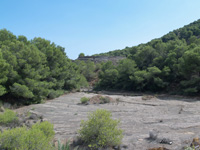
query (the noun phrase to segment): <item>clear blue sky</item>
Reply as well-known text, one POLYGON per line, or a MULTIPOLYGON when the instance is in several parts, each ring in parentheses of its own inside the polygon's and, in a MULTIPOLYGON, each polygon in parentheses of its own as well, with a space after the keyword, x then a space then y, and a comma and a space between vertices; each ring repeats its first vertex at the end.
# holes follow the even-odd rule
POLYGON ((0 29, 5 28, 16 35, 25 35, 29 40, 35 37, 41 37, 51 41, 65 48, 68 57, 75 60, 82 51, 86 55, 90 55, 103 52, 106 52, 117 49, 121 49, 127 46, 133 46, 150 41, 151 39, 158 38, 175 29, 179 28, 196 20, 200 19, 200 0, 0 0, 0 29))

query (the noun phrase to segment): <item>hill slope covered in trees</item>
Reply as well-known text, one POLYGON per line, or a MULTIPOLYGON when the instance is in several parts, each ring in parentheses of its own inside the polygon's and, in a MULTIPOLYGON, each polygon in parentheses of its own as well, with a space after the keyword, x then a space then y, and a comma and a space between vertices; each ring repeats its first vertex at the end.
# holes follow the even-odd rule
POLYGON ((195 95, 200 93, 200 20, 199 20, 192 23, 174 31, 167 34, 160 38, 151 41, 145 44, 141 44, 137 46, 131 47, 127 47, 122 50, 111 51, 107 53, 98 54, 97 56, 127 56, 127 59, 123 60, 116 66, 109 62, 103 65, 100 73, 99 74, 99 82, 97 85, 98 88, 116 89, 120 89, 136 91, 161 91, 191 95, 195 95))
POLYGON ((72 63, 70 59, 68 59, 65 53, 63 48, 54 44, 47 40, 40 38, 35 38, 29 42, 25 36, 19 36, 17 37, 7 30, 3 29, 4 30, 0 30, 0 99, 3 100, 11 99, 15 102, 21 102, 29 104, 32 103, 38 103, 45 99, 50 98, 54 98, 59 96, 65 92, 63 91, 75 89, 87 84, 85 77, 81 75, 78 67, 75 63, 72 63))
POLYGON ((119 50, 106 53, 99 55, 114 56, 127 56, 127 59, 121 60, 117 65, 113 65, 112 62, 108 62, 101 64, 95 64, 92 62, 85 62, 77 61, 73 62, 67 58, 63 48, 54 44, 47 40, 40 38, 35 38, 29 41, 25 36, 16 36, 4 29, 0 31, 0 100, 14 100, 14 102, 33 103, 40 103, 42 100, 59 96, 67 90, 77 89, 83 86, 87 86, 88 82, 98 81, 96 84, 96 89, 110 89, 138 91, 166 92, 190 95, 198 95, 200 92, 200 19, 188 25, 167 34, 160 38, 151 41, 147 43, 132 47, 128 47, 123 50, 119 50))

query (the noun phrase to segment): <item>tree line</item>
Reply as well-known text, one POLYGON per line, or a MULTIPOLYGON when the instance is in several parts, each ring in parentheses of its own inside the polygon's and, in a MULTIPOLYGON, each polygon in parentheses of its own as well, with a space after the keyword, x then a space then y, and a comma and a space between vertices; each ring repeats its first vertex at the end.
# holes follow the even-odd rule
POLYGON ((156 92, 161 91, 179 94, 196 95, 200 93, 200 19, 182 28, 172 31, 160 38, 155 39, 145 44, 141 44, 137 46, 131 47, 127 47, 122 50, 111 51, 107 53, 97 54, 100 56, 126 56, 127 59, 120 61, 118 65, 114 65, 110 62, 105 63, 99 73, 99 81, 97 84, 97 88, 116 89, 135 91, 149 91, 156 92))
POLYGON ((34 103, 39 103, 45 99, 51 99, 59 96, 65 92, 73 89, 77 89, 82 86, 86 86, 87 82, 84 76, 80 72, 79 67, 69 59, 66 55, 64 48, 53 43, 47 40, 40 38, 35 38, 29 41, 25 36, 16 36, 11 33, 5 29, 0 30, 0 99, 5 100, 11 100, 15 103, 20 102, 27 104, 34 103))
POLYGON ((24 36, 16 36, 6 29, 0 30, 0 99, 5 101, 10 100, 15 103, 20 102, 27 104, 35 103, 39 103, 46 99, 51 99, 59 96, 70 90, 83 88, 89 84, 95 86, 95 89, 112 89, 134 91, 168 92, 176 94, 197 95, 200 93, 200 19, 182 28, 172 31, 160 38, 154 39, 148 43, 126 48, 122 50, 118 50, 96 55, 105 56, 126 56, 127 58, 118 62, 118 64, 114 64, 110 61, 99 64, 89 61, 85 62, 77 60, 75 61, 70 60, 66 55, 64 48, 42 38, 36 38, 29 40, 24 36))

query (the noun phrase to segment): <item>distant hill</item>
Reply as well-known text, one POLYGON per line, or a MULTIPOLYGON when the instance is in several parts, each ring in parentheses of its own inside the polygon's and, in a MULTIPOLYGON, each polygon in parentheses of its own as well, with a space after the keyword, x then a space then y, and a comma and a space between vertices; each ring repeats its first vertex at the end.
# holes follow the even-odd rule
POLYGON ((98 88, 109 89, 115 89, 137 91, 151 91, 156 92, 158 91, 174 93, 179 93, 189 95, 195 95, 200 93, 200 20, 199 20, 192 23, 181 28, 175 30, 165 35, 160 38, 154 39, 149 42, 145 44, 141 44, 137 46, 129 47, 124 48, 126 49, 112 51, 105 53, 97 54, 94 56, 124 56, 128 58, 120 62, 118 66, 112 66, 112 64, 106 64, 101 68, 103 68, 99 75, 99 79, 98 88))
MULTIPOLYGON (((161 42, 166 43, 170 41, 183 40, 183 39, 186 40, 187 44, 188 44, 192 43, 195 39, 199 39, 200 37, 200 19, 183 27, 170 32, 169 33, 165 35, 160 38, 158 38, 154 39, 149 42, 145 44, 141 44, 137 46, 129 47, 127 47, 123 49, 119 50, 115 50, 104 53, 96 54, 92 56, 123 56, 127 57, 129 55, 133 53, 133 51, 136 51, 136 49, 140 49, 142 47, 147 46, 151 46, 155 45, 155 43, 161 42)), ((157 49, 159 48, 153 47, 157 49)))

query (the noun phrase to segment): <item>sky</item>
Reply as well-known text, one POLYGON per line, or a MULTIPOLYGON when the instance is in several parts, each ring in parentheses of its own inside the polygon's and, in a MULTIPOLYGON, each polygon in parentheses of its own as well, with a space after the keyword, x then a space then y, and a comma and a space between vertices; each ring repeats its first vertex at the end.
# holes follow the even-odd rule
POLYGON ((114 50, 139 45, 137 44, 145 43, 153 39, 161 37, 169 32, 184 26, 196 20, 200 19, 200 0, 0 0, 0 29, 7 29, 15 35, 24 35, 30 40, 36 37, 41 37, 51 41, 58 45, 64 47, 67 55, 71 59, 76 59, 80 53, 84 53, 86 55, 91 55, 114 50))

